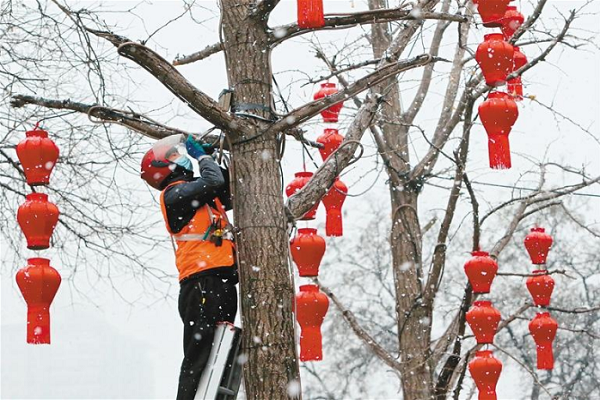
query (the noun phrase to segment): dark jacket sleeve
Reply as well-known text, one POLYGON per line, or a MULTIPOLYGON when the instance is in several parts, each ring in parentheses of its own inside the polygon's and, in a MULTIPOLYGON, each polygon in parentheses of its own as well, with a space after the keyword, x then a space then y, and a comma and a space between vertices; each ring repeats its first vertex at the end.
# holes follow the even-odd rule
POLYGON ((201 176, 191 181, 185 182, 166 189, 164 196, 164 201, 167 213, 168 222, 171 229, 174 233, 179 232, 193 217, 197 209, 203 206, 214 199, 217 195, 219 191, 225 184, 225 180, 222 172, 218 165, 210 158, 204 158, 199 161, 199 167, 201 176))

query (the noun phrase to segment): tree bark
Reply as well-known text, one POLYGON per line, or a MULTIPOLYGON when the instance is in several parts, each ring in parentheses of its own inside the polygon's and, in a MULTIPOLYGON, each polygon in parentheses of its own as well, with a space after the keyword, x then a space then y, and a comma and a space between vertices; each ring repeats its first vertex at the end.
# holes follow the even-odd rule
MULTIPOLYGON (((236 238, 239 264, 243 335, 243 350, 248 359, 244 367, 244 380, 247 399, 277 399, 300 398, 300 393, 288 393, 288 385, 295 380, 299 385, 299 373, 295 348, 294 319, 291 308, 294 294, 288 261, 288 238, 282 193, 277 134, 264 133, 267 125, 258 118, 248 117, 257 126, 253 133, 231 136, 232 144, 234 204, 235 222, 238 230, 236 238)), ((271 82, 270 53, 265 23, 259 18, 250 16, 252 2, 245 0, 241 1, 221 0, 223 45, 230 88, 234 90, 232 108, 243 114, 250 114, 267 119, 271 118, 272 91, 271 82)))

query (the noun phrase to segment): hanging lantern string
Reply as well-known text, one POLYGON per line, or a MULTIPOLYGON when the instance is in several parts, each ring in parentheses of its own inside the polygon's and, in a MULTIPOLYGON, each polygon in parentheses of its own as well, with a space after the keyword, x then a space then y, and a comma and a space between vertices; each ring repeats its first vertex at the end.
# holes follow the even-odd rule
POLYGON ((58 118, 78 112, 76 111, 66 111, 68 112, 61 113, 54 115, 42 118, 37 121, 34 127, 34 130, 38 130, 38 129, 42 122, 56 118, 58 118))

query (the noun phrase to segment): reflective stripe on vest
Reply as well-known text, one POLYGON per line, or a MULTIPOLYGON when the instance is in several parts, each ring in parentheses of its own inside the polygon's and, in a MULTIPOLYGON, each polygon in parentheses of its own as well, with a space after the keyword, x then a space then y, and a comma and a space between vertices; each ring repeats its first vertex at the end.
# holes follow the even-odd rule
POLYGON ((186 181, 177 181, 167 186, 161 194, 160 199, 161 207, 167 230, 175 240, 177 244, 177 249, 175 253, 177 267, 179 271, 179 281, 195 273, 214 268, 231 266, 235 263, 234 254, 234 243, 229 240, 223 239, 221 246, 217 246, 208 240, 204 240, 206 234, 211 225, 214 215, 218 215, 223 222, 222 225, 227 222, 220 211, 213 209, 207 204, 197 210, 193 217, 181 231, 175 234, 172 232, 168 223, 167 211, 164 201, 164 194, 167 189, 171 187, 185 182, 186 181))

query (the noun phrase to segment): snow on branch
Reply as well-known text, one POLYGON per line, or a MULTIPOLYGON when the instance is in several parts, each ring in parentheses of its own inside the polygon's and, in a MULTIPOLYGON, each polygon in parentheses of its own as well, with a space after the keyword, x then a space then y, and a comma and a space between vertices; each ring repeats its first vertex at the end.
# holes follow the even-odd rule
POLYGON ((352 13, 342 14, 325 14, 325 25, 320 28, 301 28, 295 23, 276 27, 272 29, 271 43, 278 44, 286 40, 306 33, 323 30, 345 29, 360 25, 381 23, 405 20, 443 20, 457 22, 466 22, 468 18, 459 14, 419 11, 418 9, 408 10, 400 8, 383 9, 352 13))

